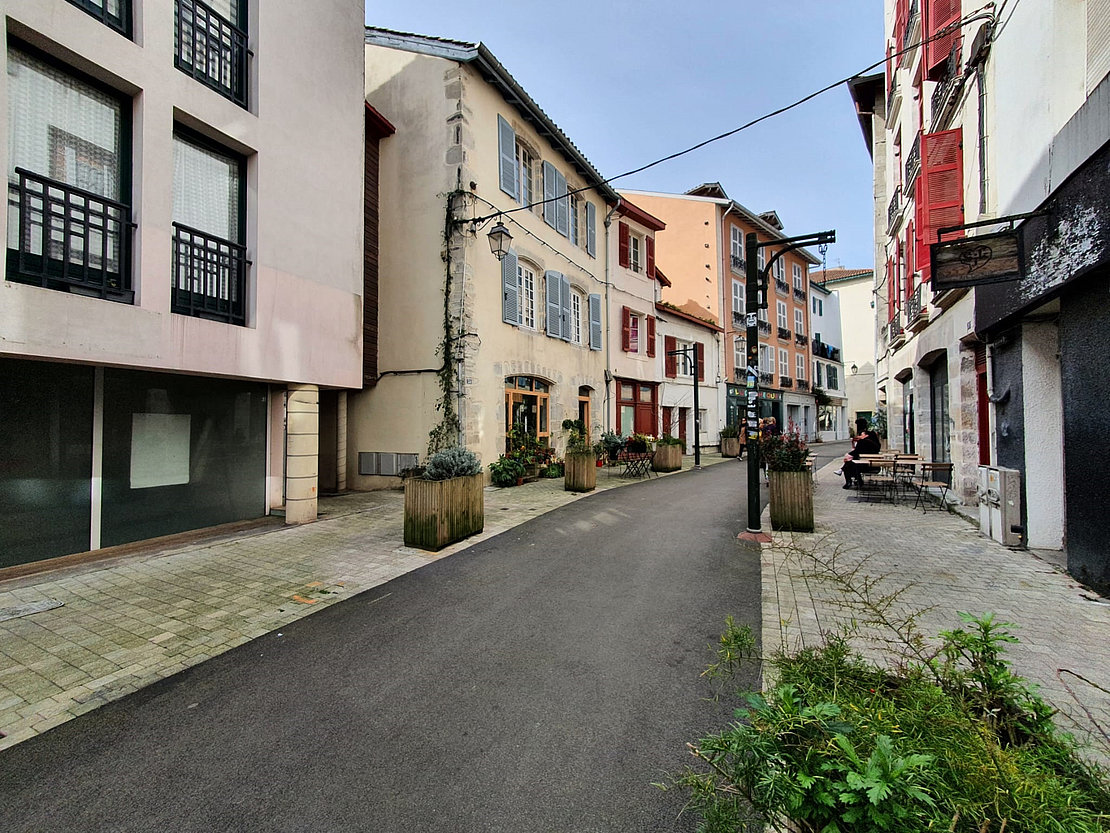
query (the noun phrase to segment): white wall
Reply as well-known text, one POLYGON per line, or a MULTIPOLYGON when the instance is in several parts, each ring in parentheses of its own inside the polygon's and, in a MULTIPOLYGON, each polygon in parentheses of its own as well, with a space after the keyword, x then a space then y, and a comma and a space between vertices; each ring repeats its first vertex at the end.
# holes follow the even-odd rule
POLYGON ((1062 404, 1058 333, 1054 323, 1028 324, 1022 325, 1022 375, 1024 422, 1026 427, 1025 464, 1028 547, 1062 550, 1064 533, 1064 518, 1062 404))

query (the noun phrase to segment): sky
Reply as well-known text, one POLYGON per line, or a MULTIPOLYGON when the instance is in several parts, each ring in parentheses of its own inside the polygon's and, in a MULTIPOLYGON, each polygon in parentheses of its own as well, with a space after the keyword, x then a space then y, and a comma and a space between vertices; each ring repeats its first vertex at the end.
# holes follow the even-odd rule
MULTIPOLYGON (((586 0, 498 2, 494 0, 366 0, 368 25, 466 41, 482 41, 605 177, 615 176, 737 127, 883 60, 882 0, 586 0)), ((615 188, 681 193, 705 182, 720 182, 730 197, 757 213, 775 209, 790 236, 837 229, 837 242, 827 249, 828 267, 873 267, 873 195, 871 162, 847 87, 841 85, 811 102, 685 156, 612 183, 615 188)))

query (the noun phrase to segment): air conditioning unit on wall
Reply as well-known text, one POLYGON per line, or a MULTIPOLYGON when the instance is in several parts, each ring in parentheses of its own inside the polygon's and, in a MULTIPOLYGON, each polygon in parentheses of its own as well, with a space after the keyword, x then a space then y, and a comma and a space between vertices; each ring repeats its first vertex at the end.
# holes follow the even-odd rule
POLYGON ((1021 518, 1020 470, 986 466, 980 466, 977 489, 981 532, 1007 547, 1021 547, 1023 530, 1021 518))

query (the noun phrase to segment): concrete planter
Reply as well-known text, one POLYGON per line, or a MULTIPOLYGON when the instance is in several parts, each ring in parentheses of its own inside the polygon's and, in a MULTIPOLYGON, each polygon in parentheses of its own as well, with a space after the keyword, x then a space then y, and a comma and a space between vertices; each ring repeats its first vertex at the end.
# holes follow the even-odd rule
POLYGON ((739 457, 741 449, 740 440, 738 437, 730 437, 728 438, 722 437, 720 443, 721 453, 723 457, 739 457))
POLYGON ((469 477, 460 477, 442 481, 429 481, 418 478, 407 478, 404 485, 404 545, 433 551, 437 551, 450 544, 482 531, 484 527, 484 474, 480 473, 469 477))
POLYGON ((768 475, 770 482, 770 507, 771 525, 774 530, 809 532, 814 531, 813 478, 810 472, 788 472, 770 471, 768 475))
POLYGON ((652 470, 658 472, 670 472, 680 470, 682 466, 682 445, 658 445, 654 453, 652 461, 652 470))
POLYGON ((592 450, 583 452, 568 452, 565 457, 564 464, 564 490, 574 492, 589 492, 596 488, 597 471, 596 458, 592 450))

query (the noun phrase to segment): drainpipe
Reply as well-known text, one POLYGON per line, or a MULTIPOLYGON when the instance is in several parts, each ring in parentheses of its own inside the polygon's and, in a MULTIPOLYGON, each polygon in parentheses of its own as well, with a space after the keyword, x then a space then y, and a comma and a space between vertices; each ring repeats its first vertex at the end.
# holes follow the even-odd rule
POLYGON ((604 278, 605 290, 605 395, 605 429, 608 433, 611 429, 611 401, 612 379, 610 348, 610 284, 611 257, 609 244, 611 221, 621 204, 621 199, 619 196, 617 202, 606 215, 603 222, 604 230, 605 254, 604 278))

